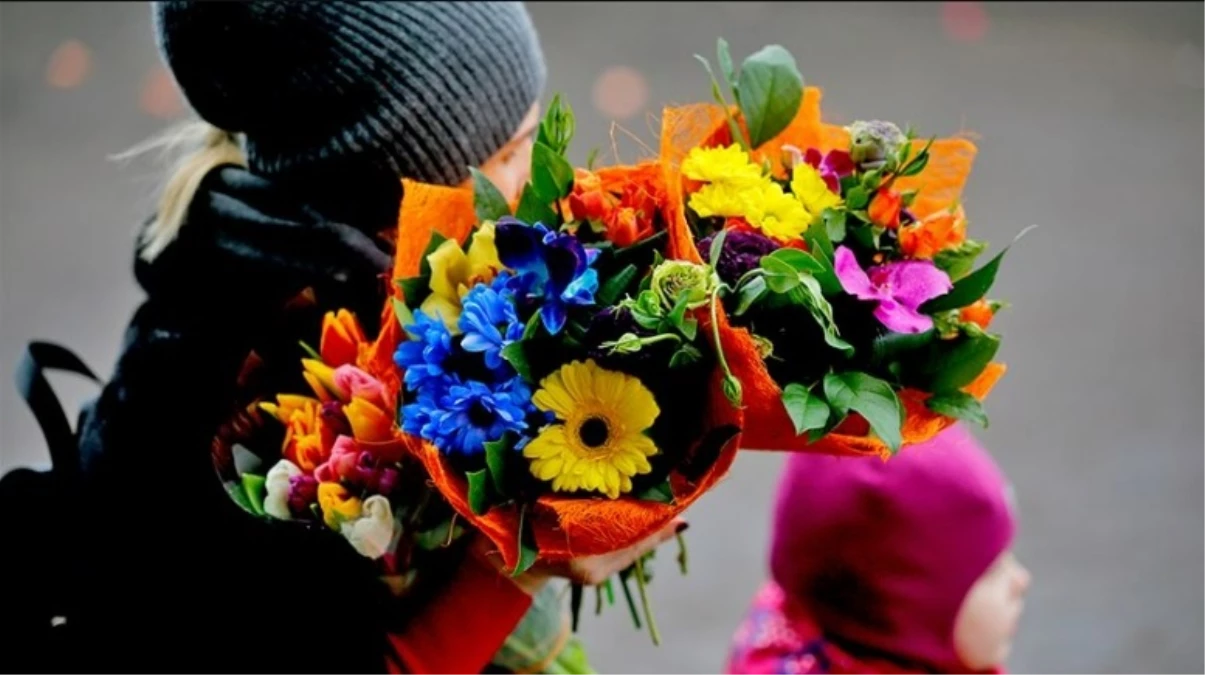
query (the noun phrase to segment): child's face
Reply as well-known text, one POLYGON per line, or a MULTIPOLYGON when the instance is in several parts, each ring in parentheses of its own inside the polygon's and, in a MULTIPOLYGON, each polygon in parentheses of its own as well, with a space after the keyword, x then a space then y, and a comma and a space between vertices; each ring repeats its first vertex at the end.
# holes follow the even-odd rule
POLYGON ((481 172, 492 181, 510 203, 514 203, 518 198, 523 187, 530 175, 530 168, 534 137, 540 122, 540 108, 537 102, 532 107, 509 142, 480 167, 481 172))
POLYGON ((1030 582, 1030 573, 1017 560, 1011 551, 1005 551, 977 581, 964 599, 955 623, 954 636, 955 649, 959 657, 968 668, 976 670, 988 670, 1002 665, 1007 660, 1023 606, 1023 600, 1030 582))

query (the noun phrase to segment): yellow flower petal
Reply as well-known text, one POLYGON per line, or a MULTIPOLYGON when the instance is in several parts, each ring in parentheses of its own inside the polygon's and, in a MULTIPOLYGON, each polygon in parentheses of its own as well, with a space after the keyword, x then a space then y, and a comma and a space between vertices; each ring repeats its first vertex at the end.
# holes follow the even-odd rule
POLYGON ((490 220, 481 225, 473 235, 467 255, 469 287, 478 282, 489 283, 503 266, 499 259, 495 242, 495 224, 490 220))
POLYGON ((454 302, 443 296, 432 293, 420 304, 420 310, 428 316, 439 317, 452 334, 457 336, 460 332, 458 322, 462 309, 458 299, 454 302))
POLYGON ((731 146, 710 148, 696 147, 690 151, 681 166, 682 174, 691 180, 715 183, 727 183, 735 185, 747 184, 759 181, 762 177, 762 167, 752 163, 748 154, 736 144, 731 146))
POLYGON ((446 240, 433 252, 427 258, 431 273, 429 285, 432 293, 453 302, 458 300, 458 286, 467 280, 470 270, 468 258, 456 241, 452 240, 446 240))

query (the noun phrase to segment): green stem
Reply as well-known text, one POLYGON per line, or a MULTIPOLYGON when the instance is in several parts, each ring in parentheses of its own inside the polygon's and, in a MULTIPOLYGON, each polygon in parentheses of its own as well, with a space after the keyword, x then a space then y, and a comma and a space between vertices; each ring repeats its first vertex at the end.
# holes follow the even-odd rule
POLYGON ((684 576, 688 574, 688 551, 686 542, 682 534, 679 533, 675 535, 679 548, 679 553, 677 557, 681 573, 684 576))
POLYGON ((604 583, 603 588, 606 594, 608 606, 613 606, 615 601, 613 586, 612 580, 608 578, 606 582, 604 583))
MULTIPOLYGON (((665 333, 657 335, 641 338, 629 341, 626 344, 636 343, 642 348, 660 342, 669 341, 682 342, 681 338, 674 334, 670 333, 665 333)), ((621 340, 610 341, 602 343, 600 347, 606 349, 611 349, 613 354, 623 341, 621 340)))
POLYGON ((660 637, 650 605, 646 588, 646 583, 643 566, 643 558, 638 558, 635 563, 635 571, 639 593, 640 593, 643 610, 648 622, 650 635, 655 646, 660 646, 660 637))
POLYGON ((627 578, 621 574, 620 579, 621 586, 636 628, 641 629, 642 625, 639 614, 627 582, 627 578))
POLYGON ((713 336, 718 360, 725 375, 725 381, 724 386, 725 394, 734 407, 741 407, 741 390, 739 380, 733 376, 732 372, 727 362, 721 342, 718 323, 718 288, 712 292, 710 312, 713 336))
POLYGON ((764 276, 765 270, 759 267, 750 270, 740 277, 732 289, 733 292, 739 292, 745 283, 750 280, 757 277, 764 276))
POLYGON ((596 616, 600 616, 602 612, 603 608, 603 586, 596 586, 595 589, 596 599, 596 603, 595 612, 596 616))

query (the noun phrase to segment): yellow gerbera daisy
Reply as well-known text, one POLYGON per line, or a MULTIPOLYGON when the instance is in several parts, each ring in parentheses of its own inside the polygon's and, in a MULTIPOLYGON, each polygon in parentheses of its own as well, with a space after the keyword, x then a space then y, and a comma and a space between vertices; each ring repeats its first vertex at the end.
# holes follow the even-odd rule
POLYGON ((803 206, 809 215, 808 224, 820 216, 825 209, 839 206, 842 202, 841 197, 830 190, 817 169, 805 163, 799 163, 794 166, 791 183, 791 190, 795 197, 803 206))
POLYGON ((747 185, 761 181, 763 177, 762 167, 751 162, 747 153, 738 146, 732 145, 727 147, 707 148, 697 147, 691 150, 683 162, 681 169, 683 175, 692 180, 714 183, 721 183, 733 186, 747 185))
POLYGON ((658 448, 643 432, 652 426, 660 411, 650 391, 635 377, 601 368, 592 360, 571 362, 545 378, 532 400, 540 410, 553 413, 561 423, 548 426, 524 448, 523 454, 530 461, 530 470, 537 479, 551 482, 553 491, 568 492, 580 490, 600 492, 613 499, 632 490, 632 476, 651 472, 648 458, 658 453, 658 448))

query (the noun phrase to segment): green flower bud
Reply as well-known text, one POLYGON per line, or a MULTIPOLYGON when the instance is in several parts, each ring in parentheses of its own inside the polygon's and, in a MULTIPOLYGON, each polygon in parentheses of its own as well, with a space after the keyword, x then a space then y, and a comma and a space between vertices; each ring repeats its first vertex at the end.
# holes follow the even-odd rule
POLYGON ((865 172, 883 167, 889 158, 896 157, 907 140, 906 136, 894 123, 883 121, 857 121, 846 128, 851 138, 850 156, 853 161, 865 172))
POLYGON ((668 310, 672 310, 682 292, 687 292, 687 309, 695 309, 706 304, 715 288, 715 276, 709 267, 683 261, 666 261, 657 266, 653 271, 651 282, 651 288, 656 294, 662 306, 668 310))

